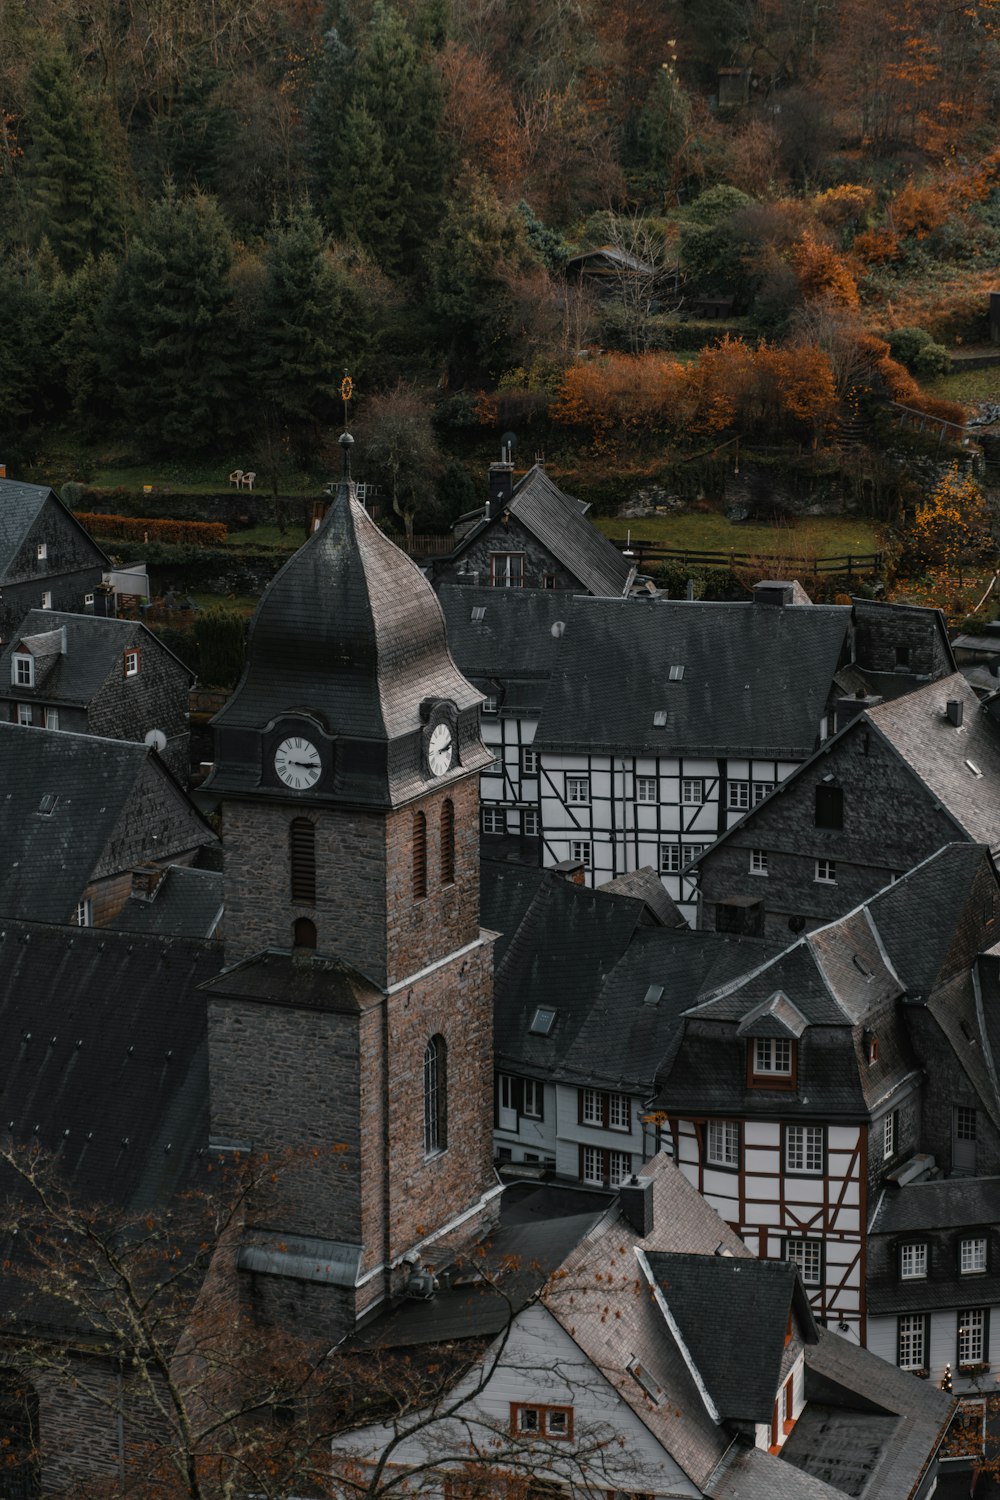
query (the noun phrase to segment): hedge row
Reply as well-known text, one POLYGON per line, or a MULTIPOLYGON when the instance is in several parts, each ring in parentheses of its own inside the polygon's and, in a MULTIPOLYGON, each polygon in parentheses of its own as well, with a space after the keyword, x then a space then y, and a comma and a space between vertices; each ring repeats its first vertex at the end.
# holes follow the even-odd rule
POLYGON ((208 545, 226 543, 229 528, 223 523, 135 517, 79 512, 75 512, 76 518, 94 535, 107 539, 150 541, 155 540, 167 543, 185 543, 208 545))

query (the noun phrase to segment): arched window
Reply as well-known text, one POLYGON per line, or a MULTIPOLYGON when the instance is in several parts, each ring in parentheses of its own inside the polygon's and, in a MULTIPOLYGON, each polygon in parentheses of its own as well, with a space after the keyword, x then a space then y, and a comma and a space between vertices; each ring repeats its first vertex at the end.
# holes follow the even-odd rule
POLYGON ((311 820, 303 818, 292 819, 289 831, 289 853, 291 898, 296 904, 315 905, 316 895, 315 825, 311 820))
POLYGON ((430 1156, 445 1150, 447 1143, 447 1046, 443 1037, 437 1034, 428 1041, 424 1056, 424 1156, 430 1156))
POLYGON ((441 882, 445 885, 455 883, 455 832, 454 807, 451 799, 447 799, 442 803, 440 817, 440 842, 441 882))
POLYGON ((297 918, 293 925, 293 943, 295 948, 315 949, 317 945, 317 933, 315 924, 309 918, 297 918))
POLYGON ((423 812, 417 812, 413 818, 412 857, 413 894, 416 900, 427 896, 427 851, 426 818, 423 812))

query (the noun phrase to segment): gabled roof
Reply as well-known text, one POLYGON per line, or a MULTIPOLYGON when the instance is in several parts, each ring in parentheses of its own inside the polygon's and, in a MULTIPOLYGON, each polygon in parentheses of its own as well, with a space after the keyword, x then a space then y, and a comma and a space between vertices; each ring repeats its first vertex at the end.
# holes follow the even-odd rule
POLYGON ((781 1378, 787 1328, 794 1309, 798 1330, 806 1342, 817 1342, 817 1329, 795 1265, 786 1261, 765 1261, 707 1254, 704 1249, 696 1253, 679 1254, 648 1250, 644 1258, 660 1304, 681 1337, 721 1421, 769 1422, 781 1378), (734 1359, 733 1338, 738 1339, 739 1359, 734 1359))
POLYGON ((383 991, 366 976, 343 959, 307 950, 292 952, 268 948, 222 970, 203 987, 211 997, 297 1009, 349 1014, 359 1014, 380 1002, 383 991))
POLYGON ((221 872, 173 865, 167 869, 150 899, 134 895, 127 900, 120 912, 110 925, 114 930, 153 934, 163 937, 186 937, 208 939, 214 935, 221 920, 223 908, 223 877, 221 872))
POLYGON ((553 672, 534 743, 541 749, 559 752, 758 755, 797 759, 812 754, 851 621, 847 606, 774 607, 757 603, 713 603, 655 599, 617 601, 578 599, 561 643, 558 670, 553 672))
POLYGON ((967 837, 994 850, 1000 849, 1000 734, 980 705, 978 697, 959 672, 892 702, 869 709, 863 716, 911 768, 967 837), (961 728, 950 723, 944 708, 950 699, 962 704, 965 714, 961 728))
POLYGON ((978 844, 952 843, 939 850, 872 897, 866 905, 888 957, 911 999, 928 996, 933 990, 954 947, 956 928, 972 900, 974 885, 985 871, 991 878, 991 887, 997 885, 988 850, 978 844))
MULTIPOLYGON (((581 512, 579 502, 562 492, 539 464, 535 464, 516 484, 506 508, 563 566, 592 595, 616 598, 623 595, 634 572, 629 561, 581 512)), ((470 545, 496 523, 496 516, 484 520, 466 534, 451 556, 459 559, 470 545)))
POLYGON ((686 927, 687 923, 674 900, 665 889, 657 873, 652 866, 645 866, 631 872, 621 874, 597 887, 601 891, 634 897, 643 901, 649 911, 662 926, 674 928, 686 927))
POLYGON ((196 675, 141 622, 47 610, 31 610, 22 622, 18 634, 0 655, 0 696, 15 696, 19 699, 39 698, 74 705, 87 705, 113 672, 121 673, 123 653, 130 648, 164 653, 184 671, 192 685, 196 675), (27 650, 36 657, 35 687, 11 689, 11 655, 27 650), (46 647, 45 636, 62 637, 46 647))
POLYGON ((214 835, 161 760, 144 744, 0 723, 0 916, 56 922, 69 922, 74 906, 94 874, 129 868, 138 856, 130 850, 129 830, 121 828, 122 817, 145 777, 162 780, 166 798, 176 806, 179 826, 190 827, 190 837, 163 840, 141 851, 141 857, 168 856, 216 840, 214 835))
POLYGON ((875 1234, 908 1234, 926 1231, 1000 1224, 1000 1176, 974 1178, 963 1177, 911 1183, 895 1190, 885 1190, 880 1199, 869 1231, 875 1234))
POLYGON ((499 714, 539 712, 547 690, 548 680, 566 622, 571 619, 575 597, 564 591, 499 589, 445 584, 438 594, 445 617, 449 647, 462 672, 485 693, 497 697, 499 714))
POLYGON ((108 561, 104 554, 68 509, 64 506, 49 486, 29 484, 11 480, 0 480, 0 581, 2 581, 16 558, 29 532, 37 520, 49 498, 65 513, 68 524, 85 535, 98 558, 108 561))

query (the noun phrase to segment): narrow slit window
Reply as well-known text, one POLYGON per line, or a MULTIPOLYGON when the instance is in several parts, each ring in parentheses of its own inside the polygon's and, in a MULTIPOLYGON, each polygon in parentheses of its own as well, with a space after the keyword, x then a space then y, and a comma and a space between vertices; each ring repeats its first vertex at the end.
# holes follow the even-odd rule
POLYGON ((295 818, 290 825, 289 838, 291 897, 296 904, 314 905, 316 898, 316 873, 315 826, 311 820, 303 818, 295 818))
POLYGON ((446 799, 441 806, 440 823, 441 865, 441 880, 444 885, 453 884, 455 880, 455 829, 454 806, 451 799, 446 799))
POLYGON ((412 851, 412 881, 414 898, 419 899, 427 896, 427 846, 426 817, 423 812, 418 812, 414 815, 413 824, 412 851))

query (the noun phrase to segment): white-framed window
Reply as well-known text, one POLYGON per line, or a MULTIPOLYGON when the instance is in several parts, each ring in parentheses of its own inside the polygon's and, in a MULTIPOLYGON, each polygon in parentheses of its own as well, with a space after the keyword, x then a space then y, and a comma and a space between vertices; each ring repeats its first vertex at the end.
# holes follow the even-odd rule
POLYGON ((76 909, 75 921, 77 926, 82 927, 88 927, 93 925, 93 913, 92 902, 90 898, 84 898, 78 902, 76 909))
POLYGON ((481 708, 482 715, 496 715, 498 712, 498 699, 496 695, 485 695, 481 708))
POLYGON ((960 1310, 958 1320, 957 1363, 961 1366, 979 1364, 985 1362, 986 1352, 985 1340, 986 1320, 985 1309, 960 1310))
POLYGON ((522 773, 527 776, 537 776, 539 768, 538 754, 531 746, 524 746, 521 751, 521 763, 522 773))
POLYGON ((821 1175, 824 1169, 825 1151, 825 1127, 818 1125, 785 1125, 785 1170, 789 1173, 812 1175, 821 1175))
POLYGON ((506 810, 501 808, 482 807, 482 826, 484 834, 505 834, 507 830, 506 817, 506 810))
POLYGON ((956 1140, 976 1142, 977 1137, 977 1113, 975 1107, 965 1106, 956 1106, 954 1129, 956 1140))
POLYGON ((658 778, 654 776, 636 776, 636 799, 638 803, 649 804, 655 804, 658 800, 658 778))
POLYGON ((753 1072, 757 1075, 773 1075, 790 1076, 792 1069, 792 1044, 789 1038, 758 1038, 753 1039, 753 1072))
POLYGON ((630 1153, 612 1150, 607 1153, 608 1157, 608 1185, 612 1187, 618 1187, 630 1177, 632 1170, 632 1158, 630 1153))
POLYGON ((927 1243, 914 1243, 901 1245, 900 1252, 900 1278, 906 1280, 925 1279, 927 1275, 927 1243))
POLYGON ((725 1120, 708 1120, 706 1127, 706 1159, 709 1164, 733 1168, 738 1167, 740 1163, 740 1128, 738 1122, 725 1120))
POLYGON ((613 1130, 630 1131, 631 1127, 631 1112, 629 1096, 622 1094, 612 1093, 607 1096, 608 1100, 608 1127, 613 1130))
POLYGON ((690 778, 681 780, 681 805, 701 805, 704 801, 704 780, 700 778, 690 778))
POLYGON ((583 1146, 582 1151, 582 1168, 581 1175, 585 1183, 604 1186, 604 1152, 601 1148, 592 1146, 583 1146))
POLYGON ((821 883, 836 884, 836 865, 834 860, 819 858, 815 862, 814 881, 821 883))
POLYGON ((34 687, 34 659, 30 654, 22 653, 16 653, 12 656, 11 677, 12 686, 34 687))
POLYGON ((566 794, 567 802, 571 804, 585 804, 590 802, 590 778, 586 775, 568 775, 566 777, 566 794))
POLYGON ((490 579, 493 587, 522 587, 524 580, 524 553, 490 553, 490 579))
POLYGON ((540 830, 539 817, 539 812, 532 810, 522 810, 521 819, 522 834, 527 837, 535 837, 539 835, 540 830))
POLYGON ((52 595, 51 591, 43 591, 41 598, 41 609, 52 609, 52 595))
POLYGON ((51 730, 59 730, 59 713, 57 709, 53 708, 45 708, 45 728, 51 730))
POLYGON ((511 1431, 517 1434, 569 1441, 573 1435, 573 1410, 571 1406, 527 1405, 511 1403, 511 1431))
POLYGON ((523 1114, 529 1118, 539 1119, 543 1118, 543 1096, 544 1084, 539 1080, 525 1078, 523 1082, 523 1114))
POLYGON ((32 726, 32 705, 21 703, 17 705, 17 721, 19 725, 27 727, 32 726))
POLYGON ((93 611, 95 602, 95 595, 92 593, 88 593, 84 595, 84 604, 85 610, 93 611))
POLYGON ((746 781, 729 781, 727 788, 727 805, 730 810, 747 810, 750 805, 750 783, 746 781))
POLYGON ((701 855, 708 846, 702 843, 688 844, 682 845, 682 866, 686 868, 694 859, 701 855))
POLYGON ((822 1282, 822 1259, 823 1241, 818 1239, 790 1238, 785 1241, 785 1259, 798 1267, 804 1285, 808 1287, 820 1286, 822 1282))
POLYGON ((904 1370, 922 1370, 926 1368, 926 1318, 924 1314, 901 1315, 897 1321, 897 1365, 904 1370))
POLYGON ((604 1125, 604 1097, 600 1091, 586 1087, 582 1092, 582 1123, 602 1126, 604 1125))
POLYGON ((987 1241, 985 1236, 976 1236, 960 1240, 959 1267, 962 1275, 984 1273, 987 1268, 987 1241))
POLYGON ((889 1160, 896 1152, 896 1134, 897 1118, 896 1111, 891 1111, 883 1118, 882 1131, 883 1161, 889 1160))
POLYGON ((36 543, 36 560, 42 561, 47 559, 47 543, 43 541, 36 543))
POLYGON ((677 844, 661 844, 659 851, 659 869, 661 874, 668 873, 679 873, 682 867, 681 845, 677 844))
POLYGON ((758 782, 754 781, 752 791, 752 802, 753 806, 757 805, 774 790, 775 782, 758 782))
POLYGON ((140 653, 138 649, 129 649, 124 652, 123 663, 123 669, 125 677, 133 677, 139 675, 140 665, 140 653))
POLYGON ((750 857, 749 870, 751 874, 762 876, 767 876, 768 872, 768 854, 766 850, 760 849, 750 849, 750 857))
POLYGON ((570 844, 570 856, 571 860, 582 863, 585 869, 591 868, 592 860, 592 845, 590 840, 572 840, 570 844))

